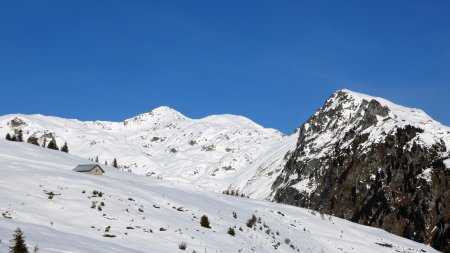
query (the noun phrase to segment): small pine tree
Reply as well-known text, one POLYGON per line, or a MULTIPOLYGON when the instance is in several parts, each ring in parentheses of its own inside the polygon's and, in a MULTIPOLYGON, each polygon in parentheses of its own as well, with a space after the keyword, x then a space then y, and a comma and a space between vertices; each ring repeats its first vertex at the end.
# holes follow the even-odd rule
POLYGON ((208 217, 205 215, 204 214, 201 218, 200 222, 201 226, 206 228, 210 228, 210 223, 208 217))
POLYGON ((46 147, 47 145, 47 141, 45 137, 42 145, 42 147, 46 147))
POLYGON ((255 215, 252 215, 252 218, 248 220, 246 224, 248 226, 246 227, 252 228, 255 223, 256 223, 257 219, 255 215))
POLYGON ((105 161, 105 165, 108 165, 108 163, 106 159, 105 161))
POLYGON ((235 230, 231 227, 229 228, 227 233, 232 236, 235 236, 235 230))
POLYGON ((23 131, 21 130, 19 130, 17 134, 17 141, 22 142, 23 142, 23 131))
POLYGON ((11 135, 8 133, 7 132, 5 139, 9 141, 13 140, 12 139, 11 135))
POLYGON ((11 141, 17 141, 17 137, 14 135, 13 137, 12 135, 11 141))
POLYGON ((118 166, 116 158, 114 158, 112 166, 115 168, 118 168, 118 166))
POLYGON ((97 164, 99 161, 99 160, 98 156, 96 156, 95 161, 97 164))
POLYGON ((68 146, 66 141, 61 149, 62 152, 68 153, 69 151, 68 146))
POLYGON ((11 240, 10 253, 29 253, 29 252, 26 246, 25 239, 25 238, 20 228, 17 228, 14 235, 14 238, 11 240))
POLYGON ((184 250, 186 250, 187 246, 187 243, 185 242, 183 242, 179 244, 179 249, 184 250))
POLYGON ((55 150, 59 150, 58 146, 57 145, 55 140, 53 139, 48 143, 47 148, 55 150))

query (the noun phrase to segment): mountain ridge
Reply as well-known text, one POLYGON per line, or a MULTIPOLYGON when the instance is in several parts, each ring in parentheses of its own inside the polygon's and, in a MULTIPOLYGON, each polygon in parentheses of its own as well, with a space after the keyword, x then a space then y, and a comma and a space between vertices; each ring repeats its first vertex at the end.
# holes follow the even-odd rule
POLYGON ((25 140, 30 136, 36 137, 40 145, 54 139, 58 146, 62 146, 64 142, 68 142, 70 153, 89 159, 111 162, 117 157, 120 169, 131 171, 138 174, 188 182, 216 191, 233 190, 238 190, 242 193, 264 199, 270 195, 270 187, 263 189, 249 183, 241 184, 243 174, 249 180, 260 181, 254 177, 261 166, 271 178, 280 170, 285 153, 294 148, 295 137, 287 136, 274 129, 265 128, 245 117, 227 114, 223 115, 212 115, 199 119, 191 119, 168 107, 163 106, 120 122, 96 121, 84 121, 39 115, 28 115, 18 114, 0 116, 0 134, 15 133, 22 129, 25 140), (277 153, 276 157, 265 155, 275 146, 285 147, 281 155, 277 153), (235 185, 247 186, 251 188, 247 191, 243 189, 234 189, 235 185), (268 169, 264 164, 270 164, 272 168, 268 169))
POLYGON ((275 191, 275 201, 314 209, 329 214, 333 214, 363 224, 382 228, 388 231, 417 241, 430 243, 436 248, 447 252, 449 250, 450 227, 442 224, 450 224, 450 194, 447 186, 450 181, 449 151, 450 147, 450 128, 435 121, 421 110, 400 106, 383 99, 345 90, 341 90, 331 95, 320 109, 300 127, 299 136, 296 148, 272 186, 275 191))

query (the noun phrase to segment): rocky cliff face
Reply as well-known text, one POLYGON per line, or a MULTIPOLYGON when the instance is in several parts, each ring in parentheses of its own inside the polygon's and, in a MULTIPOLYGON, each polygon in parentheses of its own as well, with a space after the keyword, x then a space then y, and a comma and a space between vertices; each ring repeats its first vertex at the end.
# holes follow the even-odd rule
POLYGON ((346 90, 341 90, 332 95, 320 110, 316 113, 300 128, 297 146, 281 173, 272 186, 275 201, 313 209, 324 213, 339 216, 366 225, 382 228, 389 232, 417 241, 429 244, 441 251, 450 252, 450 161, 449 157, 450 139, 450 129, 433 120, 421 110, 402 107, 380 98, 372 97, 346 90))

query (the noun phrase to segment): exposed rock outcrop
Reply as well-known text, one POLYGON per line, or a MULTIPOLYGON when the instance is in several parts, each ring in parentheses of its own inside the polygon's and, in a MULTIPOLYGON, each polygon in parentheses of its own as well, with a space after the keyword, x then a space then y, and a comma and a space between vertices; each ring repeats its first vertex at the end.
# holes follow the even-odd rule
POLYGON ((433 120, 422 111, 399 106, 383 99, 371 97, 345 90, 341 90, 332 95, 320 110, 316 113, 301 127, 297 147, 272 187, 275 192, 274 201, 314 209, 324 213, 339 216, 363 224, 381 228, 398 235, 428 244, 441 251, 450 252, 450 169, 446 167, 445 162, 449 157, 450 137, 450 129, 433 120))

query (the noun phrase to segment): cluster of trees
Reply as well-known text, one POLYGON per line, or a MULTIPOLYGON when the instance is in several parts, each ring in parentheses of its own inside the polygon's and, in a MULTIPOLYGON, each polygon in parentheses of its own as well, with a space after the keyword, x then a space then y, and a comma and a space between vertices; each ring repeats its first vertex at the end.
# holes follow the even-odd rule
POLYGON ((24 131, 20 130, 15 134, 11 135, 12 134, 7 133, 6 138, 6 140, 13 141, 23 142, 23 132, 24 131))
MULTIPOLYGON (((60 148, 58 146, 55 139, 53 137, 47 144, 47 140, 48 139, 44 138, 44 141, 41 146, 44 147, 55 150, 59 150, 68 154, 69 150, 67 142, 65 142, 63 146, 60 148)), ((24 131, 20 130, 13 134, 7 133, 5 139, 9 141, 14 141, 23 142, 23 132, 24 131)), ((39 139, 34 136, 29 136, 26 142, 37 146, 40 146, 38 140, 39 139)), ((119 168, 118 163, 116 158, 113 159, 111 166, 117 168, 119 168)), ((89 159, 93 161, 94 161, 98 163, 99 161, 98 155, 95 159, 89 159)), ((106 159, 105 161, 105 165, 108 165, 108 161, 106 159)))
MULTIPOLYGON (((47 145, 47 139, 44 138, 44 142, 42 143, 42 147, 44 147, 55 150, 59 150, 66 153, 70 152, 68 146, 66 141, 60 150, 58 145, 57 147, 56 141, 53 137, 47 145)), ((23 142, 23 132, 24 131, 20 130, 16 133, 12 135, 8 132, 5 138, 5 139, 9 141, 14 141, 23 142)), ((38 138, 34 136, 30 136, 27 140, 26 142, 34 145, 39 146, 38 138)))
POLYGON ((231 191, 227 189, 228 190, 223 191, 222 193, 226 195, 238 196, 243 197, 247 197, 243 194, 245 193, 239 193, 239 190, 231 190, 231 191))
MULTIPOLYGON (((11 242, 10 249, 9 253, 29 253, 28 249, 26 245, 25 238, 20 228, 17 228, 13 236, 13 239, 9 242, 11 242)), ((33 253, 37 253, 40 251, 39 250, 38 246, 35 246, 33 250, 33 253)))
MULTIPOLYGON (((115 168, 118 168, 119 167, 118 164, 117 160, 118 159, 114 158, 112 163, 111 166, 115 168)), ((97 163, 99 163, 99 159, 97 155, 95 158, 96 159, 89 158, 89 160, 94 161, 97 163)), ((106 159, 104 164, 107 165, 108 165, 108 161, 106 159)))

